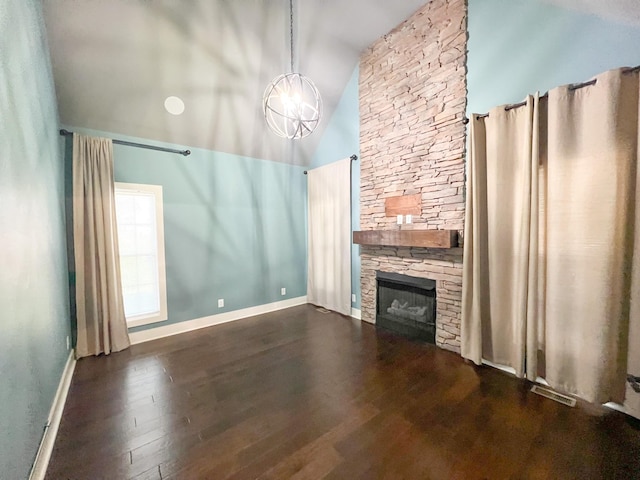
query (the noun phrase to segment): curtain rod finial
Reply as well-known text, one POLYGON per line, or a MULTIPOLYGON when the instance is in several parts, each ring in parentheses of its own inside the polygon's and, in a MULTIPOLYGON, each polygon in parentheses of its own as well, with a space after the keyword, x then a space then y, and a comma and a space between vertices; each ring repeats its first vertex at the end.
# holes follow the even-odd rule
POLYGON ((358 156, 354 154, 350 156, 350 158, 352 161, 356 161, 358 158, 358 156))

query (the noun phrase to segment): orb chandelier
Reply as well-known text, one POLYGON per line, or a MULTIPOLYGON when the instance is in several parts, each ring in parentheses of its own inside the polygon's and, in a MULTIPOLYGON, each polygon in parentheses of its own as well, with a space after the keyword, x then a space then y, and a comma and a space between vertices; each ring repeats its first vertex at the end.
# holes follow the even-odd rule
POLYGON ((263 98, 263 113, 268 126, 278 136, 290 139, 302 138, 312 133, 320 122, 322 111, 322 103, 320 94, 313 82, 308 78, 299 73, 293 73, 294 68, 293 61, 294 56, 293 47, 293 0, 290 0, 290 35, 291 73, 286 73, 278 76, 269 84, 265 90, 263 98))

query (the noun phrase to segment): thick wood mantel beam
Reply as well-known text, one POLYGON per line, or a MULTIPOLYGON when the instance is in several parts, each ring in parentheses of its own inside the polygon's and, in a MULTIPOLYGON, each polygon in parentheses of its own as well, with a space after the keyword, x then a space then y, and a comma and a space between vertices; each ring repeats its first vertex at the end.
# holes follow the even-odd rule
POLYGON ((353 243, 362 245, 381 246, 408 247, 435 248, 453 248, 458 246, 458 235, 456 230, 365 230, 365 231, 353 231, 353 243))

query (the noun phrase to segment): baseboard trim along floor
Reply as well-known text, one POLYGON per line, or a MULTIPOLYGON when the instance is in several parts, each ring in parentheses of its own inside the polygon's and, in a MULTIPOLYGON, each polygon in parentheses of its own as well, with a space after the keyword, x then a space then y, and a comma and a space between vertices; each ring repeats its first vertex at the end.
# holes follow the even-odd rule
POLYGON ((76 364, 73 348, 70 352, 64 369, 50 410, 45 429, 29 478, 31 480, 40 480, 44 479, 51 456, 70 386, 76 364))
POLYGON ((298 297, 257 306, 232 311, 177 323, 130 333, 130 340, 132 345, 138 344, 195 330, 254 316, 305 304, 307 303, 307 296, 298 297))

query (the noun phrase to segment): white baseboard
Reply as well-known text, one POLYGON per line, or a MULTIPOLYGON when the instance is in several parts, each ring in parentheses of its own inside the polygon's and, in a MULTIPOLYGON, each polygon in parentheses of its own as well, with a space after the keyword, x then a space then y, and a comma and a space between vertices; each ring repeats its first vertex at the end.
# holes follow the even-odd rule
POLYGON ((285 300, 228 312, 195 319, 135 332, 129 334, 131 344, 133 345, 174 335, 212 326, 245 318, 288 308, 300 305, 307 304, 307 296, 302 296, 285 300))
MULTIPOLYGON (((511 367, 506 366, 494 363, 483 359, 482 364, 495 368, 515 376, 515 370, 511 367)), ((623 413, 635 417, 625 406, 614 402, 606 402, 603 406, 623 413)), ((553 388, 545 379, 541 377, 536 377, 535 383, 551 388, 553 388)))
POLYGON ((49 414, 42 439, 33 465, 29 477, 30 480, 39 480, 44 479, 51 456, 67 397, 76 363, 74 355, 74 350, 71 349, 55 395, 49 414))
POLYGON ((362 319, 361 314, 361 309, 351 308, 351 317, 356 318, 354 319, 360 320, 362 319))
MULTIPOLYGON (((507 373, 511 375, 516 376, 516 370, 512 367, 494 363, 484 359, 482 359, 482 364, 492 367, 507 373)), ((551 388, 548 382, 544 378, 540 377, 536 377, 535 383, 551 388)))
POLYGON ((485 365, 495 368, 511 375, 516 376, 516 372, 514 368, 500 364, 497 364, 484 359, 482 359, 482 364, 485 365))
POLYGON ((613 402, 608 402, 602 405, 604 406, 604 407, 621 412, 628 415, 633 416, 625 407, 626 406, 613 402))

